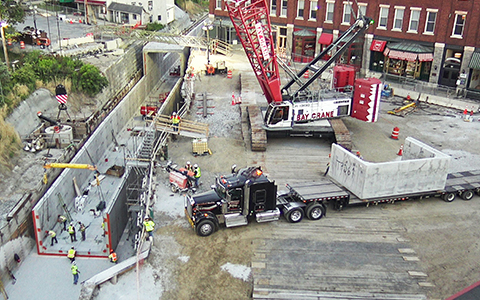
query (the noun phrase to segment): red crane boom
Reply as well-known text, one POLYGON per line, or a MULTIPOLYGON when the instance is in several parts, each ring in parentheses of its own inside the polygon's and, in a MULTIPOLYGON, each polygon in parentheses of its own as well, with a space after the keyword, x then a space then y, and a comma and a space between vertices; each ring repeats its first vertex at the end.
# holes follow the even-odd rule
POLYGON ((268 8, 266 0, 227 0, 225 3, 228 10, 230 18, 252 67, 263 91, 268 103, 282 101, 279 72, 276 55, 274 49, 274 45, 268 8))

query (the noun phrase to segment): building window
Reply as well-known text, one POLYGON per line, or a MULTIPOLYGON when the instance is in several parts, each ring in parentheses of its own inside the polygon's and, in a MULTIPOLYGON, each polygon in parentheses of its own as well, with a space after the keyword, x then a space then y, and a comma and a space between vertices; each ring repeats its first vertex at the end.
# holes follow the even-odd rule
POLYGON ((327 2, 326 5, 326 15, 325 22, 329 23, 333 23, 334 11, 334 2, 327 2))
POLYGON ((222 6, 222 0, 216 0, 216 9, 217 9, 221 10, 222 6))
POLYGON ((410 20, 409 29, 408 31, 417 33, 418 31, 420 14, 421 10, 420 8, 410 8, 411 10, 410 20))
POLYGON ((270 14, 275 16, 276 15, 277 5, 277 0, 271 0, 270 10, 270 14))
POLYGON ((158 15, 158 21, 161 21, 161 15, 158 15))
POLYGON ((379 23, 378 28, 386 29, 387 27, 388 18, 389 8, 388 6, 381 6, 380 9, 379 19, 379 23))
POLYGON ((137 20, 137 15, 135 14, 131 15, 133 16, 133 20, 137 20))
POLYGON ((423 33, 429 33, 433 34, 435 29, 436 18, 438 10, 431 10, 427 9, 427 17, 425 27, 425 32, 423 33))
POLYGON ((367 3, 358 3, 358 9, 357 18, 361 16, 365 16, 366 14, 367 7, 367 3))
POLYGON ((316 20, 317 16, 318 2, 316 1, 311 1, 310 4, 310 14, 309 19, 311 19, 316 20))
POLYGON ((138 2, 138 5, 141 6, 143 5, 142 2, 138 2))
POLYGON ((135 6, 136 2, 131 2, 131 5, 134 6, 135 6))
POLYGON ((286 17, 287 15, 287 0, 281 0, 281 17, 286 17))
POLYGON ((395 10, 395 16, 392 30, 396 30, 401 31, 402 29, 403 24, 404 12, 405 8, 403 7, 396 7, 395 10))
POLYGON ((299 0, 298 3, 297 14, 297 18, 304 18, 304 0, 299 0))
POLYGON ((461 37, 463 36, 464 24, 465 26, 466 13, 460 13, 456 12, 456 13, 453 30, 452 35, 453 36, 457 37, 461 37))
POLYGON ((152 10, 153 8, 153 1, 148 1, 148 10, 152 10))
POLYGON ((351 18, 352 6, 350 2, 344 2, 344 8, 343 13, 342 24, 348 24, 349 26, 351 18))

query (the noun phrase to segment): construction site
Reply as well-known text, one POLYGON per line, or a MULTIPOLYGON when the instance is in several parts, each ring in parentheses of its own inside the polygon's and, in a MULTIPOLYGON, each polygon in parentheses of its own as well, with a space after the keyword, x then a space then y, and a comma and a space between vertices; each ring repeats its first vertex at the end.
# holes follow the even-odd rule
MULTIPOLYGON (((86 109, 70 118, 58 118, 54 96, 41 90, 25 101, 29 108, 19 107, 8 120, 24 138, 25 150, 12 174, 1 175, 3 184, 0 257, 1 281, 0 291, 5 299, 51 299, 59 294, 68 299, 202 299, 445 299, 478 281, 478 224, 480 160, 478 104, 417 93, 391 83, 395 95, 380 97, 384 82, 377 78, 361 79, 368 98, 344 108, 346 96, 323 92, 325 106, 333 102, 341 106, 311 113, 323 119, 294 125, 292 112, 299 112, 300 98, 293 105, 281 97, 279 87, 298 85, 292 97, 301 97, 305 90, 330 86, 334 64, 318 62, 302 64, 279 60, 283 70, 271 66, 264 69, 255 59, 263 59, 273 66, 261 44, 225 46, 220 50, 198 42, 195 36, 201 35, 202 19, 182 41, 132 42, 120 58, 94 56, 84 60, 102 67, 112 85, 91 108, 91 115, 84 117, 86 109), (188 216, 188 201, 212 191, 217 179, 232 173, 231 165, 239 167, 260 166, 264 176, 277 183, 278 193, 297 184, 335 182, 343 193, 352 192, 350 203, 325 207, 318 221, 306 220, 297 223, 285 207, 279 222, 256 222, 246 217, 251 224, 230 221, 234 215, 227 212, 214 232, 202 231, 202 221, 188 216), (73 285, 67 253, 73 246, 76 251, 76 261, 80 271, 80 285, 73 285), (194 188, 191 174, 182 171, 188 161, 201 167, 200 185, 194 188), (57 219, 64 215, 77 229, 75 240, 57 219), (148 239, 142 222, 150 216, 156 224, 152 239, 148 239), (462 178, 467 173, 475 181, 444 184, 453 178, 462 178), (108 262, 111 249, 119 255, 118 264, 108 262), (85 241, 78 229, 79 221, 87 227, 85 241), (466 106, 476 113, 466 120, 463 111, 466 106), (171 123, 174 111, 180 118, 178 125, 171 123), (48 231, 57 232, 58 243, 54 243, 48 231), (280 128, 286 124, 293 128, 286 133, 280 128), (15 262, 14 254, 22 259, 15 262)), ((351 40, 366 29, 356 26, 351 40)), ((209 207, 228 202, 220 200, 206 202, 209 207)))

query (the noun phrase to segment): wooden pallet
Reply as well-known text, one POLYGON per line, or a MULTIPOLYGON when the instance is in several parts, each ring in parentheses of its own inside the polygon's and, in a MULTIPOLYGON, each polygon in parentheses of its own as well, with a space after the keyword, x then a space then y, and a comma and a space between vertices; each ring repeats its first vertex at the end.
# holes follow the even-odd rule
POLYGON ((338 118, 334 119, 329 119, 329 121, 334 131, 335 135, 336 143, 349 150, 353 149, 352 148, 352 142, 350 134, 348 129, 345 125, 342 119, 338 118))

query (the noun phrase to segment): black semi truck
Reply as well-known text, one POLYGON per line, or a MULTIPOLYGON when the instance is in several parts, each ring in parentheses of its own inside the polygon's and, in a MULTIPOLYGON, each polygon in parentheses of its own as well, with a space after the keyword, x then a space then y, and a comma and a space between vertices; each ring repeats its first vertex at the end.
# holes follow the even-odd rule
POLYGON ((305 214, 311 220, 319 220, 325 215, 326 207, 322 200, 313 193, 309 195, 302 195, 292 189, 284 194, 277 194, 277 184, 267 178, 260 167, 249 167, 238 170, 233 166, 231 175, 217 177, 216 182, 210 191, 199 194, 185 196, 185 212, 188 220, 199 236, 209 236, 223 224, 227 227, 232 227, 246 225, 255 218, 257 222, 277 221, 282 213, 288 221, 293 223, 300 222, 305 214))

